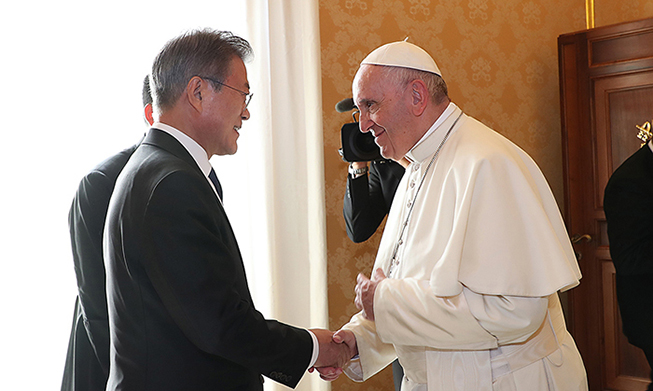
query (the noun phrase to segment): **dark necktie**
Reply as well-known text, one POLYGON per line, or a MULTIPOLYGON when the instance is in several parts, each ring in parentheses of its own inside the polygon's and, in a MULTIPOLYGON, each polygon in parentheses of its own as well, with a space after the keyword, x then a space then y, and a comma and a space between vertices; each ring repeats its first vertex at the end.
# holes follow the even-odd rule
POLYGON ((221 185, 213 168, 212 168, 208 176, 210 180, 211 180, 215 187, 219 196, 220 200, 223 200, 223 194, 221 185))

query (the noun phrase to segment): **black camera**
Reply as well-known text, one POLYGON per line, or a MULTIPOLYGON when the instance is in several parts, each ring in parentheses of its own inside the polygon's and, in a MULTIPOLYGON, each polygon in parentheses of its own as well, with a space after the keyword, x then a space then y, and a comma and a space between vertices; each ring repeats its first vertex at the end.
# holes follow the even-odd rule
POLYGON ((341 130, 342 146, 342 159, 348 162, 365 161, 370 161, 383 159, 380 152, 380 149, 374 140, 374 137, 371 132, 364 133, 360 131, 358 122, 344 124, 341 130))
MULTIPOLYGON (((371 132, 364 133, 359 130, 359 122, 354 122, 343 125, 341 132, 342 147, 339 151, 344 161, 350 162, 365 161, 370 161, 382 159, 380 149, 374 141, 374 137, 371 132)), ((353 98, 346 98, 336 104, 335 108, 337 112, 342 113, 357 109, 355 104, 353 98)), ((357 110, 352 114, 354 121, 357 121, 356 116, 357 110)))

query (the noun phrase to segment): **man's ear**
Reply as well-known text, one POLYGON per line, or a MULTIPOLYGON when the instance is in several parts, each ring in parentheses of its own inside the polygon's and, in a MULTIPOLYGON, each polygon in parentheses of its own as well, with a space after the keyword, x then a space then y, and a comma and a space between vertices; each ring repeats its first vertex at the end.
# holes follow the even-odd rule
POLYGON ((426 85, 422 80, 416 79, 410 83, 411 91, 411 101, 414 115, 419 116, 424 112, 430 100, 430 95, 428 89, 426 85))
POLYGON ((144 115, 147 122, 150 126, 152 125, 154 121, 153 116, 153 108, 151 103, 148 103, 144 108, 144 115))
POLYGON ((199 77, 195 75, 188 83, 185 91, 185 95, 187 100, 192 107, 199 112, 202 112, 203 106, 203 93, 206 97, 207 82, 199 77))

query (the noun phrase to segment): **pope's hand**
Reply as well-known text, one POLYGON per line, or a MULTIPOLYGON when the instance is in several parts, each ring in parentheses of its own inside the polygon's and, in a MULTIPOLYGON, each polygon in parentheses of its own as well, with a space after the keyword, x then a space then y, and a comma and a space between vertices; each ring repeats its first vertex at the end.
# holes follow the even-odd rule
POLYGON ((374 273, 371 280, 362 274, 359 274, 357 278, 357 284, 355 288, 356 297, 355 300, 355 304, 358 309, 362 311, 364 318, 373 321, 375 320, 374 309, 374 297, 376 288, 379 282, 387 278, 382 269, 378 268, 374 273))

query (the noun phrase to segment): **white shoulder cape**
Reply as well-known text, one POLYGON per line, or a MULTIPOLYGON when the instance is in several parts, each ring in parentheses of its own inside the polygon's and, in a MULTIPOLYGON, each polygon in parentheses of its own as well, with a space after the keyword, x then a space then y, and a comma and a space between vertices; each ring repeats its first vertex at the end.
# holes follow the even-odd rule
POLYGON ((454 296, 461 293, 463 285, 480 294, 526 296, 547 296, 559 290, 566 290, 578 285, 581 274, 563 221, 552 193, 543 175, 533 160, 521 149, 501 135, 474 119, 463 114, 456 124, 433 166, 427 172, 420 190, 414 198, 427 166, 441 141, 460 113, 454 104, 455 110, 439 127, 408 154, 413 161, 399 186, 387 221, 374 268, 382 267, 387 275, 390 271, 390 260, 411 203, 416 203, 397 254, 398 265, 393 266, 392 278, 412 278, 428 280, 435 296, 454 296))

